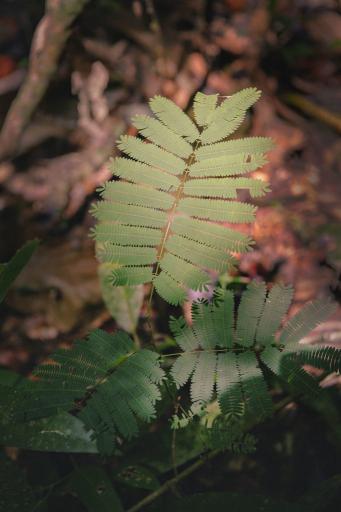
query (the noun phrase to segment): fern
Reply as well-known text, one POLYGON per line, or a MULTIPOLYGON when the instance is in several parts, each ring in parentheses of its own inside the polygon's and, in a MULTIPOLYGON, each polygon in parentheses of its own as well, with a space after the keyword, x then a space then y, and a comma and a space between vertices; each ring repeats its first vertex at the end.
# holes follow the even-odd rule
POLYGON ((93 431, 99 450, 103 453, 111 453, 114 449, 116 436, 121 436, 129 439, 138 433, 138 419, 147 422, 155 417, 155 402, 160 399, 159 383, 163 380, 164 373, 159 364, 159 358, 157 354, 148 350, 134 351, 132 340, 122 332, 113 336, 103 331, 98 330, 91 333, 86 341, 77 341, 71 350, 60 349, 51 356, 50 361, 37 367, 33 374, 34 381, 16 387, 16 396, 21 404, 17 419, 25 421, 51 415, 61 411, 74 411, 83 422, 87 428, 93 431))
POLYGON ((258 99, 260 93, 252 87, 233 95, 217 106, 218 95, 207 96, 199 92, 194 99, 194 122, 171 100, 157 96, 149 102, 155 117, 135 116, 132 123, 150 143, 132 136, 122 136, 117 145, 125 155, 112 160, 112 172, 121 180, 107 183, 101 190, 102 199, 93 207, 93 212, 98 221, 93 233, 102 248, 97 252, 100 261, 114 266, 110 276, 115 286, 130 286, 150 282, 159 294, 170 303, 179 304, 185 300, 188 288, 197 290, 205 287, 210 280, 208 270, 222 272, 234 265, 233 253, 248 251, 251 241, 248 236, 223 224, 251 223, 255 217, 256 207, 238 200, 238 189, 247 189, 252 197, 260 197, 268 191, 267 185, 256 179, 237 176, 253 171, 265 163, 264 154, 273 147, 270 139, 257 137, 219 142, 233 133, 243 120, 247 109, 258 99))
POLYGON ((241 297, 235 322, 234 313, 236 300, 230 291, 217 290, 213 303, 204 302, 194 303, 192 307, 193 326, 188 326, 182 317, 170 320, 170 327, 183 353, 177 357, 171 369, 171 374, 178 388, 190 381, 192 411, 200 411, 212 398, 215 390, 221 412, 227 418, 238 418, 244 414, 263 419, 271 416, 273 407, 267 387, 265 367, 304 393, 317 393, 319 388, 317 382, 302 368, 302 364, 311 364, 329 371, 340 371, 341 355, 335 348, 323 346, 313 347, 298 343, 302 335, 306 335, 311 329, 324 320, 334 311, 335 305, 327 301, 310 303, 288 322, 278 336, 282 320, 290 305, 292 298, 292 288, 276 284, 268 291, 264 283, 251 282, 241 297))

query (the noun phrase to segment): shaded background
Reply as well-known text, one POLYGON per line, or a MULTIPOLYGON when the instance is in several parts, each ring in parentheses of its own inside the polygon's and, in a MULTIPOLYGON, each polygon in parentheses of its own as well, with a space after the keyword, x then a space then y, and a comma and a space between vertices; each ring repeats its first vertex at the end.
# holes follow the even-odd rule
MULTIPOLYGON (((293 282, 296 289, 294 310, 310 299, 330 296, 339 301, 341 190, 341 90, 340 86, 341 18, 339 2, 330 0, 224 0, 139 1, 99 0, 47 0, 47 10, 44 2, 36 0, 2 0, 0 8, 0 196, 0 261, 7 261, 24 241, 37 237, 42 238, 42 245, 27 269, 16 282, 1 313, 1 340, 0 365, 26 373, 58 345, 69 342, 98 326, 115 327, 101 299, 93 242, 87 237, 93 221, 88 211, 98 186, 110 177, 106 162, 115 152, 115 140, 123 133, 136 133, 128 121, 133 114, 148 112, 147 99, 156 94, 168 96, 186 111, 196 91, 227 96, 245 87, 256 85, 264 94, 237 133, 274 137, 276 148, 270 154, 270 163, 254 174, 270 183, 272 192, 258 202, 257 220, 250 231, 256 242, 254 251, 242 257, 234 281, 243 283, 255 277, 271 281, 293 282)), ((323 328, 332 343, 340 342, 341 317, 338 313, 323 328)), ((160 305, 158 327, 161 334, 166 332, 169 309, 160 305)), ((327 476, 336 470, 330 450, 325 469, 318 475, 327 476)), ((292 459, 285 471, 293 471, 296 462, 292 459)), ((273 486, 270 475, 263 476, 268 486, 273 486)), ((303 426, 298 435, 303 439, 306 434, 303 426)), ((250 465, 250 472, 260 467, 250 465)))

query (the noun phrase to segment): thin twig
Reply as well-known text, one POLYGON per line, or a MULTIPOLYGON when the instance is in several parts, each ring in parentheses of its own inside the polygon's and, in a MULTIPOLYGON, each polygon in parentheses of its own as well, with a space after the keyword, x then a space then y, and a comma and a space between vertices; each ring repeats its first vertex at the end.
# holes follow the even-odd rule
POLYGON ((69 27, 89 0, 46 0, 46 12, 36 28, 30 53, 28 72, 20 89, 7 114, 0 136, 0 159, 12 155, 16 150, 24 130, 37 106, 42 98, 57 67, 58 61, 70 32, 69 27))
POLYGON ((310 116, 326 124, 334 129, 341 134, 341 116, 333 113, 322 107, 314 103, 310 100, 299 94, 295 93, 289 93, 284 96, 284 100, 288 103, 298 108, 310 116))

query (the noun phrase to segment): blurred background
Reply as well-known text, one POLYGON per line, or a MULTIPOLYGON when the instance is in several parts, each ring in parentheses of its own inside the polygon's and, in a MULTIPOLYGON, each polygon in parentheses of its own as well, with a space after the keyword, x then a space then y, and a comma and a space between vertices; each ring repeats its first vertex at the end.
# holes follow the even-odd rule
MULTIPOLYGON (((237 134, 271 136, 277 143, 269 164, 255 174, 270 184, 272 192, 258 202, 257 220, 251 232, 256 242, 254 251, 242 257, 239 269, 233 279, 242 283, 256 277, 269 281, 293 282, 296 288, 295 308, 313 298, 330 295, 339 300, 341 191, 341 101, 340 75, 341 35, 340 2, 333 0, 170 0, 46 0, 2 0, 0 8, 0 207, 0 261, 7 261, 24 241, 37 237, 42 240, 41 247, 15 284, 1 313, 1 339, 0 365, 25 372, 60 343, 70 341, 96 327, 112 322, 101 298, 93 243, 88 236, 93 220, 87 210, 96 196, 96 188, 110 177, 106 162, 115 152, 115 142, 122 133, 135 133, 129 121, 134 113, 148 113, 148 98, 156 94, 168 96, 186 111, 197 91, 225 96, 251 85, 262 89, 263 95, 237 134)), ((337 343, 341 320, 336 317, 325 327, 337 343)), ((167 332, 167 315, 160 306, 158 330, 167 332)))

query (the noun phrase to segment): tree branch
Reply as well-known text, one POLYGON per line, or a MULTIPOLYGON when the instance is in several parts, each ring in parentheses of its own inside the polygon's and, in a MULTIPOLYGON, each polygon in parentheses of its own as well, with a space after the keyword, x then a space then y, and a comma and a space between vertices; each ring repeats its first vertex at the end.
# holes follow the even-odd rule
POLYGON ((27 75, 20 89, 7 114, 0 136, 0 159, 10 156, 14 153, 24 130, 47 88, 50 80, 56 69, 61 52, 70 33, 69 27, 88 1, 89 0, 47 0, 45 14, 36 28, 31 48, 27 75))

